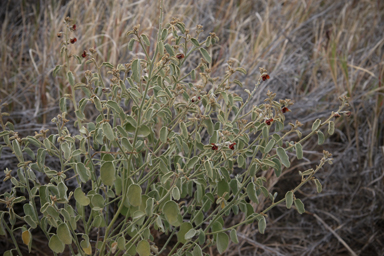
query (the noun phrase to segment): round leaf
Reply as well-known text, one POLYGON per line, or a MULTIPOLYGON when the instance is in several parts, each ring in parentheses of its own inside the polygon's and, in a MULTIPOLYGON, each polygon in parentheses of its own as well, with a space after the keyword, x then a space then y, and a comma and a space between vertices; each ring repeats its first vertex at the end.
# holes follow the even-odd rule
POLYGON ((58 253, 62 253, 64 250, 65 246, 63 242, 61 241, 57 235, 53 235, 50 239, 49 243, 49 247, 53 252, 58 253))
POLYGON ((116 178, 115 175, 115 168, 113 162, 108 161, 103 163, 100 169, 100 176, 102 181, 105 185, 112 186, 114 183, 116 178))
POLYGON ((174 226, 178 226, 179 225, 179 221, 178 223, 180 212, 179 207, 177 203, 173 201, 169 201, 165 203, 163 207, 163 212, 167 221, 172 225, 174 226))
POLYGON ((150 245, 148 241, 146 240, 142 240, 137 244, 136 251, 140 256, 149 256, 150 254, 150 245))
POLYGON ((59 225, 57 229, 57 235, 61 241, 65 244, 72 244, 72 237, 69 229, 66 223, 63 223, 59 225))
POLYGON ((87 197, 86 197, 84 193, 81 189, 82 188, 77 188, 74 193, 75 200, 80 204, 80 205, 85 206, 89 205, 90 201, 91 200, 87 197))
POLYGON ((141 196, 142 190, 140 186, 136 184, 131 184, 128 189, 127 195, 128 197, 128 202, 133 206, 140 206, 141 204, 141 196))

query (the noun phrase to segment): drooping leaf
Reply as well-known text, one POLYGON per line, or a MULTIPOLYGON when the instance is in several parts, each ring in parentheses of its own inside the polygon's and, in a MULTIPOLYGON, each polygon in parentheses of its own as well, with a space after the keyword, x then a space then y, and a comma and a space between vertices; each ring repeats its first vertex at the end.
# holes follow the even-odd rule
POLYGON ((265 233, 266 225, 266 221, 264 216, 261 216, 263 217, 259 219, 258 224, 258 228, 260 233, 263 234, 265 233))
POLYGON ((289 210, 292 206, 293 202, 293 193, 292 191, 288 191, 285 196, 286 204, 286 206, 289 210))
POLYGON ((162 143, 166 143, 167 142, 168 132, 168 128, 165 126, 163 126, 160 130, 160 140, 162 143))
POLYGON ((178 242, 184 244, 187 242, 187 238, 186 240, 185 236, 189 230, 191 230, 193 228, 191 223, 187 222, 185 222, 180 225, 180 229, 177 234, 178 242))
POLYGON ((227 234, 223 232, 221 232, 217 234, 217 240, 216 242, 217 248, 220 254, 225 253, 223 252, 227 249, 229 242, 229 238, 227 234))
POLYGON ((202 48, 198 49, 200 50, 200 52, 205 60, 209 63, 211 63, 212 60, 211 57, 206 49, 202 48))
POLYGON ((314 131, 318 129, 321 124, 321 120, 320 119, 316 119, 312 126, 312 131, 314 131))
POLYGON ((256 192, 255 184, 252 182, 250 182, 247 187, 247 194, 249 198, 250 198, 252 202, 259 204, 258 198, 256 192))
POLYGON ((139 59, 135 59, 132 63, 132 76, 134 81, 138 83, 140 82, 141 74, 141 68, 140 61, 139 59))
POLYGON ((281 161, 284 166, 288 168, 290 167, 290 163, 289 158, 286 152, 283 148, 279 147, 277 149, 277 154, 281 161))
POLYGON ((302 145, 300 143, 296 143, 295 145, 296 151, 297 159, 301 159, 303 158, 303 154, 302 145))
POLYGON ((108 140, 113 141, 115 140, 115 136, 111 126, 108 122, 104 122, 102 128, 104 133, 108 140))
POLYGON ((238 244, 236 243, 240 243, 239 242, 237 235, 237 231, 234 229, 232 229, 230 233, 230 237, 233 243, 238 244))
POLYGON ((324 143, 325 139, 325 137, 323 133, 319 130, 318 132, 317 130, 318 140, 318 145, 322 145, 324 143))
POLYGON ((295 201, 294 199, 294 203, 296 207, 296 208, 300 215, 301 214, 305 212, 305 210, 304 205, 300 199, 296 199, 295 201))
POLYGON ((68 227, 66 223, 62 223, 58 226, 57 231, 57 235, 61 241, 65 244, 72 244, 72 236, 68 227))
POLYGON ((332 121, 330 121, 328 125, 328 131, 329 135, 333 135, 334 134, 335 126, 334 122, 332 121))

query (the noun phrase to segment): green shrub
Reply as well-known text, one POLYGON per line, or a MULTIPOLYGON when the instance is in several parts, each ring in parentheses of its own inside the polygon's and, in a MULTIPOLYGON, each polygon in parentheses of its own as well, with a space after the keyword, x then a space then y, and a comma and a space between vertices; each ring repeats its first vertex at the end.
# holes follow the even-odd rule
MULTIPOLYGON (((210 67, 213 60, 208 49, 219 40, 213 32, 202 43, 197 39, 202 30, 199 25, 194 37, 181 21, 175 19, 163 27, 160 16, 160 27, 156 42, 152 42, 146 34, 140 34, 138 25, 128 34, 131 38, 128 44, 130 49, 139 44, 144 52, 146 59, 133 59, 130 63, 117 65, 99 61, 95 49, 85 50, 81 56, 71 55, 68 45, 77 44, 71 34, 76 28, 69 18, 66 19, 67 31, 59 35, 63 40, 62 54, 64 62, 53 70, 54 74, 65 73, 72 91, 60 99, 61 114, 52 120, 57 126, 57 134, 44 130, 34 136, 20 138, 11 123, 4 124, 1 117, 8 113, 0 113, 0 119, 3 130, 0 135, 19 161, 16 177, 7 168, 5 181, 10 180, 13 185, 11 192, 1 195, 1 202, 6 204, 8 211, 1 211, 0 235, 10 235, 19 254, 21 253, 14 233, 21 233, 22 240, 30 250, 33 241, 31 230, 40 227, 49 241, 49 246, 55 254, 63 252, 67 244, 72 254, 82 255, 120 253, 143 256, 163 252, 173 237, 178 239, 170 254, 185 255, 202 255, 207 246, 216 246, 220 254, 226 250, 230 241, 237 243, 236 227, 256 222, 260 233, 265 233, 267 212, 275 206, 285 202, 288 209, 294 206, 300 214, 306 212, 300 199, 294 193, 310 180, 321 193, 321 183, 314 177, 324 164, 333 160, 327 150, 317 167, 300 173, 303 180, 280 200, 266 188, 267 179, 259 174, 263 171, 273 171, 278 178, 295 157, 304 158, 302 143, 316 133, 320 145, 326 137, 321 130, 327 128, 330 135, 334 132, 334 119, 348 105, 346 97, 341 97, 341 107, 324 121, 318 119, 313 123, 312 131, 303 138, 299 130, 301 123, 297 121, 286 130, 284 124, 285 114, 292 103, 289 99, 276 101, 274 93, 268 92, 264 105, 249 107, 249 103, 261 82, 270 78, 266 69, 260 68, 260 75, 253 91, 245 90, 249 97, 245 101, 230 89, 231 84, 243 85, 233 77, 236 72, 246 74, 245 69, 229 62, 225 77, 211 77, 210 67), (79 62, 94 65, 94 71, 85 71, 85 79, 78 78, 76 72, 69 70, 71 58, 79 62), (198 50, 202 58, 197 66, 188 72, 181 68, 189 57, 198 50), (167 235, 169 240, 159 249, 151 233, 151 228, 167 235), (79 130, 72 136, 66 125, 68 115, 72 114, 71 104, 77 119, 74 126, 79 130), (233 226, 224 227, 225 220, 240 213, 244 214, 245 220, 233 226), (59 158, 61 170, 51 169, 45 162, 48 156, 59 158), (99 113, 95 120, 91 120, 84 111, 86 107, 91 107, 99 113), (260 200, 269 200, 270 205, 260 212, 254 211, 260 200), (39 184, 35 172, 39 172, 50 178, 47 184, 39 184), (67 187, 67 179, 77 179, 78 186, 73 190, 67 187), (15 213, 13 205, 23 203, 23 215, 15 213), (287 141, 287 135, 297 133, 299 141, 287 141), (103 67, 113 77, 108 80, 101 75, 103 67), (85 96, 77 103, 76 92, 82 92, 85 96), (25 224, 16 226, 16 219, 22 220, 25 224), (25 193, 28 197, 16 196, 17 192, 25 193)), ((5 254, 12 255, 12 249, 5 254)))

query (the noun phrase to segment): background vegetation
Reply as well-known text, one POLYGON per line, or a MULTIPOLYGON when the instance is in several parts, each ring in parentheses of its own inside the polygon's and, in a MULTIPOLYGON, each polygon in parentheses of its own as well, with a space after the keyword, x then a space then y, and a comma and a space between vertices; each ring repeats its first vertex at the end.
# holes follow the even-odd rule
MULTIPOLYGON (((226 61, 234 59, 247 69, 248 75, 237 78, 248 88, 252 89, 259 74, 259 67, 265 67, 272 78, 262 85, 254 100, 255 105, 265 98, 267 89, 277 93, 277 98, 290 98, 296 101, 287 117, 288 121, 298 120, 306 125, 302 127, 303 134, 308 133, 314 120, 326 116, 339 105, 338 96, 345 94, 350 97, 352 116, 348 118, 342 117, 337 121, 335 134, 327 139, 323 145, 318 146, 315 138, 303 147, 309 149, 310 157, 286 170, 280 178, 287 187, 276 187, 273 192, 283 192, 292 187, 301 179, 297 172, 317 165, 323 148, 333 153, 335 160, 332 166, 327 165, 318 177, 323 184, 323 193, 317 194, 314 188, 309 186, 300 191, 308 214, 299 215, 295 210, 286 210, 284 205, 271 210, 266 234, 262 235, 251 225, 238 231, 240 243, 232 246, 225 255, 345 255, 354 253, 358 255, 383 255, 384 239, 384 134, 383 92, 384 58, 384 3, 379 0, 349 1, 319 0, 292 0, 288 1, 268 0, 230 0, 226 1, 204 0, 166 0, 165 21, 178 16, 187 26, 194 29, 198 23, 204 26, 203 38, 214 32, 221 40, 212 50, 213 57, 212 76, 224 73, 226 61)), ((63 30, 63 20, 67 15, 76 21, 78 42, 71 47, 79 55, 86 49, 94 47, 105 60, 114 64, 129 62, 134 54, 127 49, 128 40, 125 33, 137 24, 141 24, 141 31, 153 37, 156 33, 158 16, 157 1, 121 1, 117 0, 55 1, 2 1, 0 5, 0 71, 0 98, 9 105, 4 111, 11 113, 6 119, 13 123, 21 136, 31 135, 42 129, 56 130, 50 121, 59 111, 58 97, 71 89, 62 77, 52 77, 52 70, 59 63, 61 46, 56 35, 63 30)), ((0 160, 0 169, 15 168, 16 160, 8 149, 3 149, 0 160)), ((45 237, 34 242, 33 254, 44 255, 45 237)), ((0 248, 6 248, 11 245, 9 240, 1 239, 0 248)), ((3 182, 0 188, 1 193, 10 188, 3 182)), ((76 67, 80 73, 88 69, 86 65, 76 67)), ((231 221, 238 222, 240 217, 231 221)))

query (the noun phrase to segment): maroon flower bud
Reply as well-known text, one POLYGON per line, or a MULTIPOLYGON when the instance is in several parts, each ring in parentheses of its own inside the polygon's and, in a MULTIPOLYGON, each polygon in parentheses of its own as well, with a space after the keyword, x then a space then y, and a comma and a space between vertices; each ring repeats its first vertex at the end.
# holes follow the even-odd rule
POLYGON ((76 31, 76 25, 75 23, 72 27, 73 30, 76 31))
POLYGON ((337 111, 335 114, 334 112, 334 117, 337 118, 341 117, 340 116, 340 115, 337 111))
POLYGON ((186 56, 184 54, 180 53, 176 55, 176 58, 179 59, 179 60, 184 58, 186 56))
POLYGON ((211 143, 212 147, 212 150, 218 150, 218 146, 213 143, 211 143))
POLYGON ((265 120, 265 122, 268 126, 271 125, 272 121, 273 123, 273 118, 265 120))
POLYGON ((77 42, 77 38, 72 38, 71 40, 70 38, 70 43, 73 44, 76 42, 77 42))
POLYGON ((282 107, 281 111, 283 112, 281 113, 285 113, 291 111, 286 107, 282 107))
POLYGON ((268 79, 270 79, 270 77, 267 73, 263 73, 261 76, 262 80, 265 81, 268 79))
POLYGON ((82 57, 85 58, 86 58, 87 54, 85 50, 84 50, 82 54, 82 57))
POLYGON ((235 142, 231 144, 230 143, 229 148, 232 150, 234 150, 234 146, 236 145, 236 142, 235 142))
POLYGON ((198 100, 201 100, 201 98, 202 97, 198 96, 198 100))

